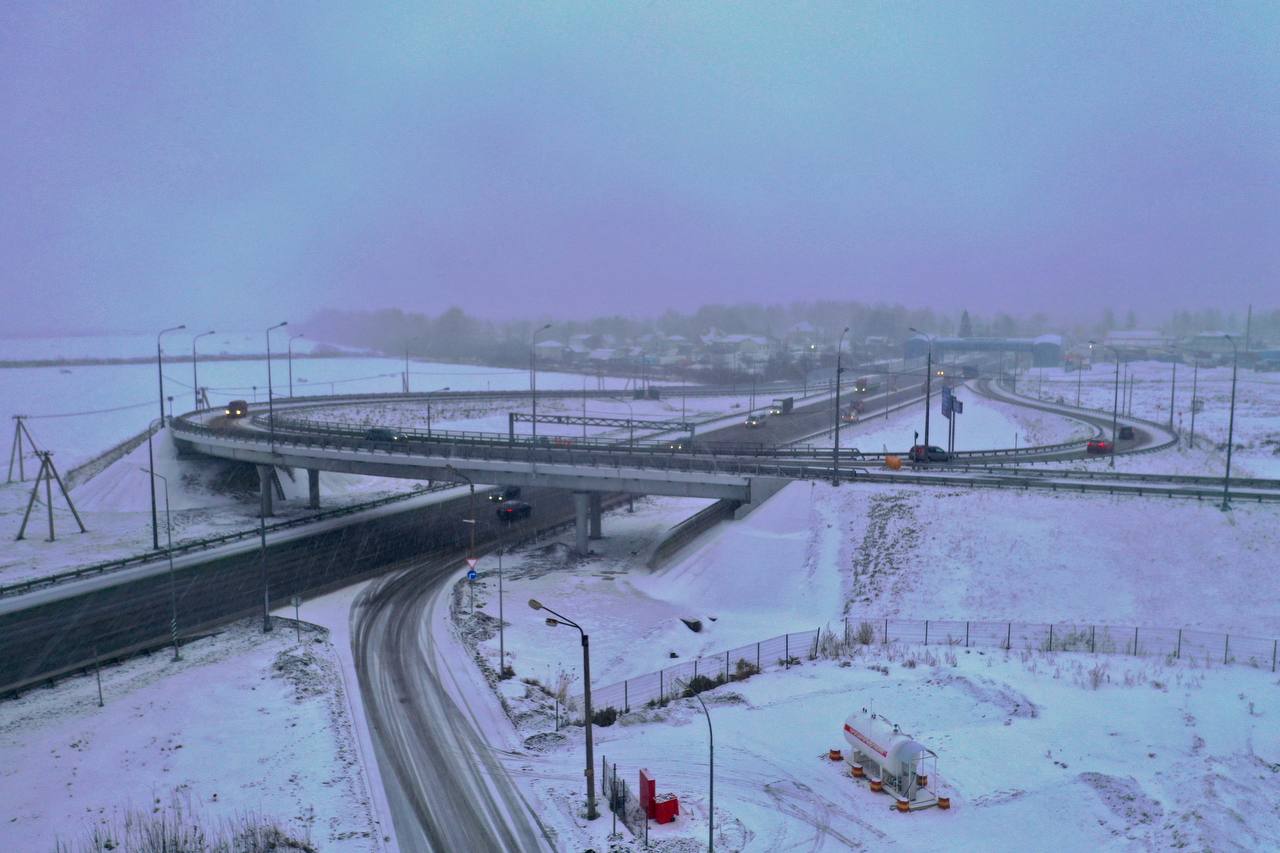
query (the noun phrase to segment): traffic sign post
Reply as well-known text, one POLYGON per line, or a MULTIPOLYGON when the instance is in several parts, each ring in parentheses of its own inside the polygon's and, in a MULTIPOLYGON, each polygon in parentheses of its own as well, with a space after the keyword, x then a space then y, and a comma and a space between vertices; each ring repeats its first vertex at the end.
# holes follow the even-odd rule
POLYGON ((297 595, 291 597, 291 602, 295 609, 295 624, 298 644, 301 644, 299 609, 303 599, 297 595))
POLYGON ((472 557, 468 557, 466 561, 469 567, 467 577, 469 584, 470 612, 474 615, 474 582, 479 575, 474 568, 478 560, 472 557))

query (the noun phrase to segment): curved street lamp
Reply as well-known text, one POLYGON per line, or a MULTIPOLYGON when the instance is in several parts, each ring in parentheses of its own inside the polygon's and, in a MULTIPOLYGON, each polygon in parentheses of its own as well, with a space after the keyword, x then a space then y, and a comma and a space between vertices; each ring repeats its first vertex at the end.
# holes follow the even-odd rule
POLYGON ((287 321, 283 321, 266 329, 266 353, 268 376, 269 433, 269 442, 272 452, 274 452, 274 425, 271 362, 270 333, 276 329, 287 326, 287 321))
MULTIPOLYGON (((181 324, 161 330, 157 335, 157 368, 159 387, 159 401, 160 413, 159 426, 162 430, 165 425, 165 398, 163 386, 163 377, 161 339, 166 333, 186 329, 185 324, 181 324)), ((153 550, 159 550, 158 535, 157 500, 154 479, 150 479, 150 499, 153 541, 153 550)), ((149 424, 148 431, 148 468, 154 468, 153 453, 150 440, 150 436, 153 431, 149 424)))
POLYGON ((928 448, 930 444, 930 406, 932 367, 932 354, 935 336, 912 327, 908 330, 924 337, 928 340, 929 346, 927 355, 926 374, 925 425, 924 434, 925 458, 928 458, 928 448))
POLYGON ((302 333, 290 336, 287 343, 288 380, 289 386, 289 397, 292 399, 294 395, 293 389, 292 370, 292 344, 294 340, 306 336, 302 333))
POLYGON ((545 610, 553 616, 546 619, 546 623, 550 628, 562 624, 577 629, 580 634, 583 654, 584 694, 585 715, 586 761, 585 775, 587 780, 587 819, 594 820, 599 816, 596 806, 595 793, 592 730, 592 710, 590 688, 589 649, 589 637, 577 623, 563 616, 535 599, 529 599, 529 606, 535 610, 545 610))
POLYGON ((176 326, 167 328, 160 331, 157 335, 157 365, 159 388, 160 422, 161 428, 166 424, 166 418, 164 405, 165 397, 163 383, 162 358, 161 339, 163 335, 174 331, 186 329, 185 323, 176 326))
POLYGON ((197 357, 196 342, 202 337, 216 334, 215 330, 211 330, 206 332, 195 335, 192 339, 192 361, 193 383, 192 381, 194 409, 199 411, 199 391, 197 369, 197 357))
POLYGON ((835 375, 835 410, 833 456, 833 478, 832 485, 839 486, 839 447, 841 380, 843 371, 842 360, 843 342, 851 327, 845 326, 839 337, 837 347, 837 361, 835 375))
POLYGON ((1229 500, 1229 487, 1232 453, 1234 422, 1234 414, 1236 395, 1236 388, 1238 361, 1238 346, 1232 335, 1224 335, 1233 348, 1232 390, 1231 394, 1226 466, 1224 482, 1223 502, 1221 508, 1224 512, 1230 509, 1229 500))
POLYGON ((532 435, 535 440, 537 436, 537 428, 536 409, 537 405, 536 388, 536 354, 535 349, 537 336, 551 328, 552 324, 548 323, 533 332, 530 338, 530 381, 532 404, 532 435))
POLYGON ((151 468, 142 468, 152 479, 159 478, 164 484, 164 491, 166 515, 166 530, 168 542, 168 555, 171 607, 171 640, 174 652, 172 661, 181 661, 178 640, 178 620, 176 602, 176 584, 173 554, 172 531, 169 496, 166 477, 156 472, 151 468))

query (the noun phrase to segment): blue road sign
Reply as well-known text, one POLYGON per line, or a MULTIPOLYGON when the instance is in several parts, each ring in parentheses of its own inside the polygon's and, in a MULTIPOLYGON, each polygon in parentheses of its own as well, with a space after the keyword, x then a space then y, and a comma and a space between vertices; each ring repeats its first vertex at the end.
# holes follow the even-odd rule
POLYGON ((468 580, 473 581, 479 576, 475 570, 469 570, 467 574, 468 580))

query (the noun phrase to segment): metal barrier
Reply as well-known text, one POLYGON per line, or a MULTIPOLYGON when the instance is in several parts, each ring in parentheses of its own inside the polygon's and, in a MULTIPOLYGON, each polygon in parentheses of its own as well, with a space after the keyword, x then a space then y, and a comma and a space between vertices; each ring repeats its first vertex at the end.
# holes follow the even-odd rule
POLYGON ((724 683, 744 679, 768 669, 787 669, 803 660, 846 655, 855 647, 896 643, 907 645, 992 648, 1052 652, 1077 652, 1185 659, 1206 664, 1244 665, 1276 672, 1280 653, 1280 640, 1194 629, 1096 625, 1081 623, 1034 623, 949 620, 899 620, 870 617, 848 617, 837 627, 790 633, 688 661, 592 690, 593 709, 613 708, 625 714, 635 708, 652 707, 724 683))

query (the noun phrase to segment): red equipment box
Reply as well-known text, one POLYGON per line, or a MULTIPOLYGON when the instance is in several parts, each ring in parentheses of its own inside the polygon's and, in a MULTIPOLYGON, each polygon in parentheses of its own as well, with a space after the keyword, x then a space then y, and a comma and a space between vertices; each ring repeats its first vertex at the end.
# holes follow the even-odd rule
POLYGON ((679 804, 677 795, 667 793, 654 797, 652 801, 653 805, 653 817, 658 824, 665 824, 671 822, 679 813, 679 804))

